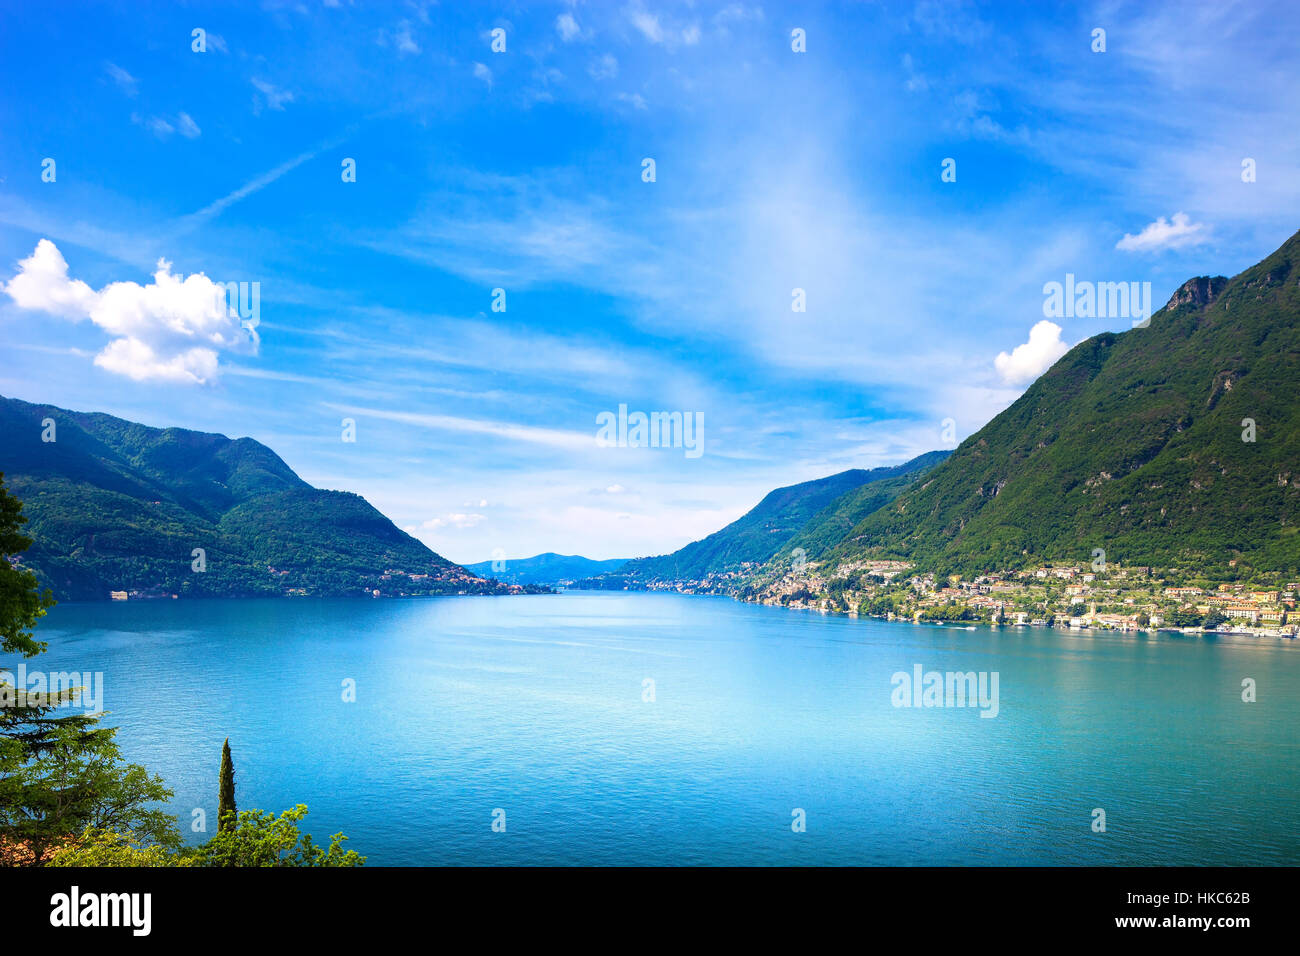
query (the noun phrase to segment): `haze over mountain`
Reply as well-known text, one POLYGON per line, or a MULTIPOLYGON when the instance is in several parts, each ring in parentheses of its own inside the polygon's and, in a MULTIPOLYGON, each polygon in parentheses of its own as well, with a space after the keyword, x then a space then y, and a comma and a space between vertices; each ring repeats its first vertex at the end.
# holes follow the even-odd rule
POLYGON ((627 559, 612 559, 598 560, 576 555, 561 555, 551 551, 523 559, 489 560, 465 565, 466 569, 484 577, 512 584, 557 584, 570 582, 615 570, 627 563, 627 559), (494 571, 494 564, 501 569, 494 571))
POLYGON ((774 491, 738 521, 667 556, 637 559, 590 586, 631 587, 698 584, 713 575, 726 575, 722 589, 755 593, 806 564, 821 578, 852 575, 871 561, 905 559, 923 570, 972 574, 1058 562, 1088 564, 1099 558, 1127 565, 1203 568, 1242 576, 1251 570, 1300 571, 1300 393, 1300 239, 1298 232, 1273 254, 1233 278, 1202 276, 1187 280, 1145 326, 1093 336, 1068 351, 1014 403, 951 452, 934 452, 892 469, 848 472, 774 491))
POLYGON ((27 535, 36 541, 21 558, 61 600, 107 600, 111 591, 197 596, 278 595, 292 592, 319 595, 476 593, 505 593, 507 586, 486 581, 441 557, 401 530, 357 494, 312 488, 272 451, 254 440, 172 428, 156 429, 103 414, 77 412, 0 397, 0 472, 11 491, 23 501, 27 535))
POLYGON ((762 564, 781 551, 803 545, 820 554, 861 517, 890 500, 919 475, 949 455, 946 451, 933 451, 899 465, 869 469, 851 469, 830 476, 776 489, 764 497, 752 510, 719 531, 667 555, 634 559, 599 581, 584 582, 589 586, 606 587, 639 586, 653 582, 700 582, 708 577, 762 564))

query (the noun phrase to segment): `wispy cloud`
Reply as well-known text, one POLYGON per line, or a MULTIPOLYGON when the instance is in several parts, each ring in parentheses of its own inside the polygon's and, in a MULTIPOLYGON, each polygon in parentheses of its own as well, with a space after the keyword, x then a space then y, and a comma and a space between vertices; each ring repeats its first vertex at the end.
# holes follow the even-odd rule
POLYGON ((178 113, 178 129, 182 136, 192 139, 197 138, 201 135, 201 129, 191 116, 185 112, 178 113))
POLYGON ((127 71, 119 66, 111 62, 105 62, 105 72, 113 81, 127 96, 134 97, 138 94, 138 80, 127 71))
POLYGON ((300 154, 272 169, 254 178, 230 193, 216 200, 181 220, 174 235, 189 231, 209 221, 234 204, 268 186, 289 172, 314 158, 331 145, 323 144, 316 148, 300 154))
POLYGON ((326 407, 338 411, 437 430, 463 432, 492 437, 502 440, 523 442, 572 451, 586 452, 595 449, 595 428, 589 433, 537 427, 497 421, 462 418, 453 416, 426 414, 398 410, 348 406, 326 403, 326 407))
POLYGON ((566 12, 559 15, 556 19, 555 24, 556 30, 563 41, 567 43, 572 41, 580 35, 581 29, 577 21, 571 13, 566 12))
POLYGON ((260 112, 263 107, 276 111, 282 111, 286 104, 293 102, 294 98, 293 92, 276 86, 270 82, 254 77, 250 81, 258 92, 254 95, 254 112, 260 112))

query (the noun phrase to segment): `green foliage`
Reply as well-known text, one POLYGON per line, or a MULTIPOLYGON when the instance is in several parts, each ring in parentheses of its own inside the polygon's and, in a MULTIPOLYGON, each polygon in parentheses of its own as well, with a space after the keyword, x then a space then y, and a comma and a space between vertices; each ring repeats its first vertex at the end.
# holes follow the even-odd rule
MULTIPOLYGON (((177 840, 173 818, 150 805, 173 795, 158 777, 152 777, 139 765, 123 764, 114 738, 116 729, 99 727, 99 716, 80 713, 57 717, 57 711, 77 701, 79 688, 62 688, 28 694, 26 687, 0 686, 5 705, 0 707, 0 853, 10 865, 41 865, 56 848, 77 844, 77 835, 88 829, 130 830, 164 846, 177 840)), ((33 639, 30 630, 52 601, 48 592, 39 593, 34 575, 0 558, 0 651, 33 656, 46 650, 44 644, 33 639)), ((30 541, 17 532, 22 522, 21 504, 0 485, 0 545, 6 558, 20 554, 30 541)))
POLYGON ((856 469, 772 491, 745 515, 720 530, 669 555, 631 560, 613 573, 582 583, 586 586, 620 588, 652 581, 698 581, 709 575, 767 562, 779 553, 786 554, 801 543, 813 557, 829 546, 837 529, 852 527, 847 515, 859 517, 891 499, 918 474, 946 456, 947 452, 931 452, 898 466, 868 470, 856 469))
POLYGON ((307 805, 300 804, 278 816, 258 810, 239 812, 237 827, 221 830, 207 843, 193 852, 199 866, 253 866, 354 867, 364 865, 365 859, 354 851, 342 849, 347 838, 341 833, 334 834, 327 849, 315 846, 310 835, 300 835, 297 825, 308 813, 307 805))
POLYGON ((219 829, 223 830, 232 828, 236 825, 237 813, 233 764, 228 737, 223 744, 219 773, 219 794, 218 813, 219 829))
POLYGON ((56 867, 190 867, 200 865, 197 856, 191 853, 173 851, 162 845, 150 842, 139 834, 88 829, 71 845, 56 852, 46 865, 56 867))
MULTIPOLYGON (((261 811, 235 812, 233 766, 228 739, 223 746, 219 793, 219 832, 200 848, 181 850, 175 818, 156 805, 174 796, 159 776, 151 776, 142 766, 124 763, 115 742, 116 728, 99 727, 100 715, 79 713, 56 717, 57 710, 76 701, 80 689, 61 689, 38 693, 0 683, 0 861, 2 865, 111 866, 360 866, 365 859, 341 846, 347 837, 335 833, 327 849, 316 846, 309 835, 300 835, 296 825, 308 812, 302 804, 276 818, 261 811)), ((7 560, 0 560, 0 652, 36 655, 46 650, 30 633, 36 621, 53 602, 49 594, 38 592, 36 576, 7 560)), ((18 532, 23 520, 21 503, 8 493, 0 479, 0 557, 18 556, 31 542, 18 532)))
POLYGON ((971 572, 1014 569, 1052 561, 1087 564, 1098 546, 1112 563, 1192 568, 1207 576, 1240 577, 1260 568, 1292 573, 1300 569, 1300 407, 1294 386, 1300 379, 1300 237, 1299 233, 1265 261, 1230 280, 1190 281, 1144 328, 1096 336, 1076 346, 1008 408, 966 441, 920 485, 863 519, 825 557, 831 565, 871 558, 901 558, 915 561, 922 570, 971 572), (1244 420, 1256 422, 1256 441, 1243 441, 1244 420))
POLYGON ((258 810, 240 812, 209 841, 197 847, 177 848, 177 841, 157 842, 149 835, 130 830, 88 829, 74 842, 55 853, 49 865, 64 867, 102 866, 186 867, 361 867, 366 858, 342 847, 347 839, 342 833, 334 834, 327 848, 317 846, 309 834, 301 834, 297 826, 308 813, 307 805, 300 804, 278 816, 258 810))
POLYGON ((42 591, 34 574, 16 564, 17 557, 34 543, 20 531, 27 519, 22 515, 22 503, 5 488, 4 474, 0 472, 0 653, 18 653, 29 658, 45 650, 45 644, 35 640, 31 632, 37 621, 54 602, 52 594, 47 590, 42 591))
POLYGON ((38 864, 57 848, 77 844, 76 835, 88 829, 129 831, 165 847, 179 842, 173 817, 153 805, 174 795, 158 776, 150 776, 142 766, 124 763, 114 739, 116 728, 99 728, 97 718, 83 715, 58 718, 43 716, 46 709, 18 708, 39 713, 6 720, 0 731, 0 839, 6 846, 24 848, 12 862, 31 865, 38 864))
POLYGON ((947 452, 930 452, 900 467, 909 468, 906 473, 871 481, 840 496, 811 518, 790 538, 781 546, 772 558, 773 564, 788 564, 796 548, 803 548, 806 560, 815 561, 846 537, 863 518, 889 503, 923 474, 947 456, 947 452))
POLYGON ((88 414, 0 398, 0 461, 6 465, 14 492, 24 499, 34 543, 24 561, 61 600, 107 600, 110 591, 136 591, 146 595, 221 596, 273 596, 299 590, 316 595, 353 595, 377 589, 386 594, 498 593, 504 588, 463 571, 396 527, 358 495, 312 488, 266 447, 254 441, 178 429, 155 429, 99 414, 88 414), (57 422, 57 441, 42 443, 40 422, 47 417, 57 422), (204 548, 206 571, 192 570, 194 548, 204 548), (389 569, 403 574, 385 580, 389 569), (407 574, 428 575, 417 582, 407 574))

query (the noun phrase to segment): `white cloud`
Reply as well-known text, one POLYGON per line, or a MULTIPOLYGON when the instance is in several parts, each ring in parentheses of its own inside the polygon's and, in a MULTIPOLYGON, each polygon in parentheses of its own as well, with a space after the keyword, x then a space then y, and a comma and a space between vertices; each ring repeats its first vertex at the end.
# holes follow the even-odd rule
POLYGON ((156 116, 146 118, 133 113, 131 117, 133 122, 146 128, 160 139, 167 139, 176 129, 164 118, 156 116))
POLYGON ((256 344, 241 326, 239 316, 227 308, 223 288, 201 273, 184 278, 171 273, 169 263, 160 259, 152 283, 143 286, 131 281, 110 283, 97 293, 83 281, 68 278, 68 263, 52 241, 41 239, 31 257, 20 261, 18 274, 3 287, 12 300, 23 310, 42 311, 73 320, 89 319, 113 338, 95 358, 95 365, 138 381, 164 381, 188 384, 207 384, 217 377, 220 351, 256 352, 256 344))
POLYGON ((1019 385, 1031 382, 1044 372, 1068 351, 1069 347, 1061 338, 1062 328, 1049 320, 1040 320, 1030 330, 1028 341, 1016 347, 1011 353, 1001 352, 996 356, 994 363, 997 371, 1005 385, 1019 385))
POLYGON ((1207 240, 1208 232, 1203 223, 1191 223, 1186 213, 1179 212, 1174 214, 1168 222, 1163 216, 1149 224, 1137 235, 1127 234, 1117 243, 1115 248, 1124 251, 1153 251, 1161 249, 1172 249, 1199 244, 1207 240))
POLYGON ((925 92, 929 86, 928 79, 915 68, 913 57, 909 54, 904 54, 901 62, 906 76, 905 87, 908 92, 925 92))
POLYGON ((611 79, 617 76, 619 67, 617 59, 612 54, 605 54, 588 66, 588 73, 593 79, 600 80, 611 79))
POLYGON ((255 111, 260 111, 262 104, 272 110, 283 110, 286 103, 293 102, 294 94, 290 91, 279 88, 268 82, 253 77, 250 81, 262 96, 254 96, 255 111))
POLYGON ((484 64, 480 62, 474 62, 473 74, 476 78, 485 82, 490 90, 492 86, 493 75, 490 69, 484 64))
POLYGON ((201 135, 201 130, 197 124, 188 113, 182 112, 178 115, 177 122, 177 126, 181 135, 191 139, 196 138, 201 135))
POLYGON ((658 17, 643 10, 636 10, 631 12, 630 17, 633 24, 649 42, 657 44, 664 42, 665 38, 665 33, 659 22, 658 17))
POLYGON ((701 31, 698 25, 694 24, 682 26, 678 24, 664 25, 658 16, 638 7, 629 11, 628 15, 633 26, 652 44, 663 45, 670 49, 674 48, 680 43, 688 46, 697 45, 701 37, 701 31))
POLYGON ((111 62, 105 62, 105 71, 126 95, 133 97, 137 95, 138 89, 138 80, 124 69, 111 62))
POLYGON ((570 42, 580 34, 580 28, 576 20, 571 14, 566 12, 557 17, 555 23, 556 29, 564 42, 570 42))
POLYGON ((419 526, 419 530, 434 531, 442 528, 451 527, 465 529, 474 527, 486 519, 484 515, 476 513, 452 513, 442 516, 436 517, 424 522, 419 526))
POLYGON ((30 258, 20 261, 18 274, 5 285, 5 291, 21 309, 41 310, 66 318, 77 319, 84 318, 94 306, 96 295, 85 281, 68 279, 68 265, 54 243, 42 238, 30 258))
POLYGON ((594 425, 591 432, 576 432, 503 422, 375 408, 347 406, 325 403, 325 407, 355 414, 439 430, 492 436, 506 441, 536 444, 572 451, 591 451, 597 448, 594 425))
POLYGON ((399 54, 419 54, 422 50, 412 35, 409 21, 402 20, 395 31, 390 35, 387 31, 380 30, 377 42, 382 47, 387 47, 390 42, 395 46, 399 54))

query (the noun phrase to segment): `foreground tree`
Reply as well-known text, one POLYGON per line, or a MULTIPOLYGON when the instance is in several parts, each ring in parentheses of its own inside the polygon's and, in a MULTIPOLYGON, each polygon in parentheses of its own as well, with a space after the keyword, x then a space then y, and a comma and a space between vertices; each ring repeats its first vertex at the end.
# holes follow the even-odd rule
MULTIPOLYGON (((159 776, 150 776, 143 766, 124 763, 114 739, 117 729, 98 726, 103 714, 56 715, 56 711, 77 701, 81 689, 61 687, 30 693, 8 681, 0 670, 0 865, 112 866, 361 866, 365 858, 342 848, 343 834, 332 835, 328 848, 319 847, 295 825, 308 813, 301 804, 277 817, 258 810, 237 814, 234 797, 234 775, 228 740, 224 743, 220 775, 218 835, 201 847, 182 849, 175 818, 156 805, 174 796, 159 776)), ((0 472, 0 653, 32 658, 47 650, 32 634, 37 622, 55 602, 48 590, 42 591, 35 575, 16 560, 33 542, 21 533, 21 504, 5 488, 0 472)))
MULTIPOLYGON (((179 844, 174 818, 149 805, 172 796, 158 776, 150 777, 143 767, 123 763, 114 738, 116 729, 99 727, 100 714, 55 715, 78 700, 81 688, 61 687, 48 680, 40 692, 13 685, 8 674, 0 677, 0 865, 42 865, 59 849, 78 845, 86 828, 130 831, 162 846, 179 844)), ((46 645, 33 639, 32 628, 54 602, 49 590, 42 591, 34 574, 16 560, 33 542, 21 532, 21 504, 5 488, 0 474, 0 653, 19 654, 27 660, 45 652, 46 645)))
POLYGON ((31 539, 21 534, 21 527, 27 520, 21 513, 21 502, 7 491, 0 472, 0 557, 9 560, 0 560, 0 652, 21 654, 29 659, 47 649, 45 644, 34 640, 31 630, 36 623, 55 602, 49 589, 42 591, 34 574, 18 565, 14 559, 34 543, 31 539))
POLYGON ((237 823, 237 814, 233 765, 228 737, 223 744, 219 777, 218 831, 233 829, 237 823))
POLYGON ((314 843, 310 834, 301 835, 297 825, 308 813, 307 805, 299 804, 278 817, 260 810, 240 812, 234 828, 220 830, 212 839, 195 851, 198 866, 304 867, 358 867, 364 865, 365 859, 354 851, 342 849, 347 838, 341 833, 332 834, 328 848, 321 848, 314 843))
POLYGON ((354 851, 342 849, 347 838, 341 833, 332 835, 328 848, 317 847, 309 834, 300 834, 298 823, 309 813, 306 805, 300 804, 278 816, 258 810, 240 812, 233 826, 221 830, 206 844, 177 851, 141 842, 136 835, 105 831, 87 831, 77 843, 57 853, 49 865, 64 867, 105 866, 138 867, 361 867, 366 859, 354 851))

